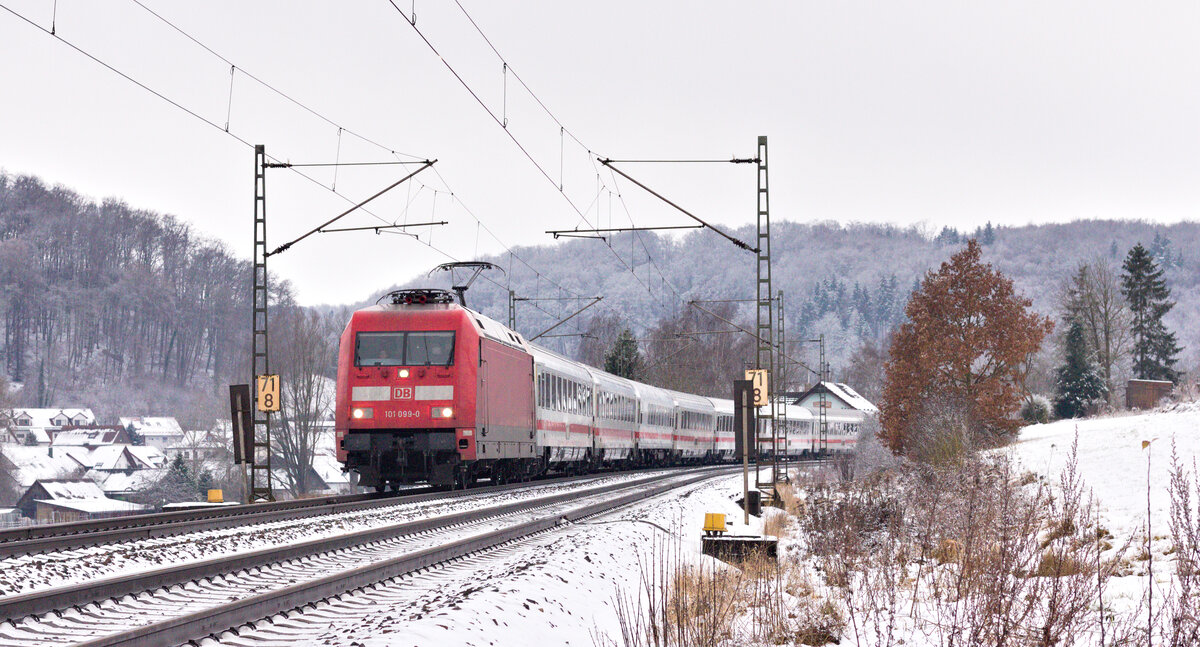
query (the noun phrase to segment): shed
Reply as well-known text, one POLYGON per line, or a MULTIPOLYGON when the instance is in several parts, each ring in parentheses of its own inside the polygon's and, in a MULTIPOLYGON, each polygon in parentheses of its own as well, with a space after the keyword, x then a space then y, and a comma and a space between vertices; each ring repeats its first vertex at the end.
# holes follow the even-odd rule
POLYGON ((122 516, 147 510, 147 506, 109 499, 95 482, 85 479, 46 479, 36 481, 25 493, 17 503, 17 507, 26 517, 35 518, 41 523, 52 523, 122 516))
POLYGON ((92 499, 48 500, 36 500, 36 518, 39 523, 62 523, 133 515, 149 510, 149 506, 101 497, 92 499))
POLYGON ((27 524, 30 522, 21 513, 20 508, 0 508, 0 528, 9 528, 27 524))
POLYGON ((1126 408, 1133 409, 1154 409, 1162 399, 1170 395, 1173 390, 1174 384, 1170 381, 1132 379, 1127 382, 1126 395, 1126 408))

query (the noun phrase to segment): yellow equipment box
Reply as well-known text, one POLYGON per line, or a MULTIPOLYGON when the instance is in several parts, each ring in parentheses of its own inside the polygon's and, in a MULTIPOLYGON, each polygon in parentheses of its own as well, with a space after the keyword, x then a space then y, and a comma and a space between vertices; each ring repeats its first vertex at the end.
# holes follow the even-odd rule
POLYGON ((724 514, 718 513, 705 513, 705 521, 703 529, 706 534, 722 534, 726 532, 726 518, 724 514))

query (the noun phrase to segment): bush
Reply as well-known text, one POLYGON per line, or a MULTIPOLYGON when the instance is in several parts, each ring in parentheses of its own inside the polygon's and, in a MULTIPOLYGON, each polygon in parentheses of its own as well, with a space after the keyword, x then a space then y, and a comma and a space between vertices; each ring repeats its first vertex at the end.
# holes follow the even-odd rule
POLYGON ((1035 424, 1039 423, 1044 424, 1049 422, 1050 418, 1051 405, 1049 401, 1046 397, 1034 394, 1030 396, 1022 405, 1020 409, 1020 415, 1022 420, 1030 424, 1035 424))

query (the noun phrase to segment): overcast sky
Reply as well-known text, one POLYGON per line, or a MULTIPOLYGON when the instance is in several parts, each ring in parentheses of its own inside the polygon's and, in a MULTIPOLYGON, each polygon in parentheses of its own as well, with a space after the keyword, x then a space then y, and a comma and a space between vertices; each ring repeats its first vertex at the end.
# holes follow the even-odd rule
MULTIPOLYGON (((460 1, 511 66, 571 133, 598 155, 616 158, 722 158, 754 155, 757 135, 769 135, 772 212, 774 219, 890 222, 973 228, 987 221, 1013 225, 1087 218, 1195 219, 1200 196, 1200 5, 1194 2, 929 1, 919 2, 488 2, 460 1)), ((544 231, 581 225, 686 224, 684 218, 607 173, 534 102, 502 65, 453 0, 415 0, 416 25, 545 170, 548 180, 472 97, 389 2, 175 2, 140 0, 217 53, 336 122, 401 154, 439 159, 436 167, 379 201, 371 210, 385 221, 450 220, 451 226, 420 230, 421 243, 400 235, 337 233, 313 237, 271 261, 274 272, 294 283, 302 303, 351 302, 449 260, 503 251, 503 245, 551 244, 544 231)), ((248 258, 252 233, 253 151, 223 132, 228 113, 230 132, 291 162, 375 161, 397 158, 344 132, 324 122, 236 72, 230 101, 230 67, 129 0, 57 0, 55 33, 218 125, 216 129, 166 103, 15 17, 0 10, 0 170, 34 174, 97 199, 117 196, 135 207, 172 214, 248 258)), ((732 226, 753 222, 755 178, 751 166, 627 166, 627 170, 703 217, 732 226)), ((285 170, 269 171, 269 244, 278 245, 346 208, 344 199, 285 170)), ((398 179, 399 166, 338 169, 336 191, 354 201, 398 179)), ((0 0, 48 30, 55 0, 0 0)), ((382 220, 357 213, 340 224, 362 227, 382 220)), ((310 169, 314 178, 331 186, 333 170, 310 169)), ((396 0, 407 15, 414 0, 396 0)))

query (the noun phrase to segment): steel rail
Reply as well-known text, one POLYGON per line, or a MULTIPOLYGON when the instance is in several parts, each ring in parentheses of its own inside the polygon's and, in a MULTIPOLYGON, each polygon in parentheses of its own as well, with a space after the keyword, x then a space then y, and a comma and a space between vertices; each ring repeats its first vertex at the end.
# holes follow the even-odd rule
MULTIPOLYGON (((443 490, 421 491, 411 494, 361 494, 232 506, 221 508, 156 513, 98 520, 36 526, 0 531, 0 558, 142 539, 158 538, 202 530, 217 529, 371 509, 396 505, 459 497, 608 476, 615 472, 599 472, 582 476, 560 477, 500 485, 492 485, 460 490, 443 490)), ((664 468, 646 468, 622 473, 660 470, 664 468)))
POLYGON ((368 493, 292 500, 271 503, 243 504, 232 506, 131 515, 104 519, 39 525, 0 530, 0 546, 11 541, 23 541, 48 537, 91 533, 126 528, 241 515, 266 511, 291 510, 337 503, 355 502, 394 496, 390 494, 368 493))
MULTIPOLYGON (((571 500, 643 485, 664 479, 677 478, 679 474, 671 473, 569 492, 502 505, 359 531, 175 566, 93 580, 0 598, 0 621, 13 621, 27 617, 141 593, 297 559, 453 526, 481 521, 571 500)), ((707 472, 717 468, 702 468, 707 472)))
MULTIPOLYGON (((464 557, 593 516, 720 475, 720 468, 684 480, 657 485, 648 491, 643 489, 562 513, 553 514, 480 535, 414 552, 281 589, 238 600, 219 606, 81 643, 76 647, 139 647, 180 644, 197 641, 280 613, 325 601, 330 598, 380 583, 419 570, 464 557)), ((635 484, 625 484, 622 489, 637 488, 635 484)), ((725 471, 734 472, 738 469, 725 467, 725 471)), ((595 495, 595 491, 575 496, 595 495)), ((657 478, 673 478, 677 475, 657 478)))

